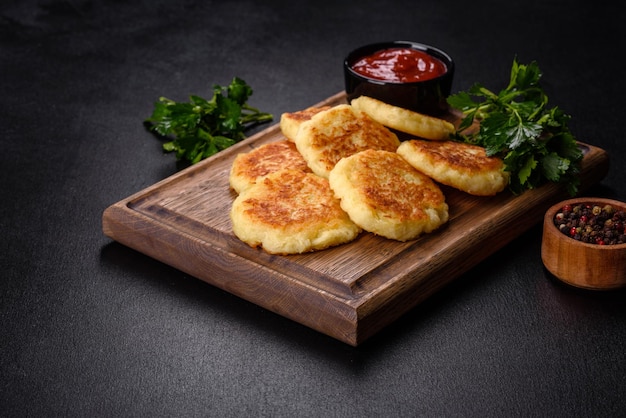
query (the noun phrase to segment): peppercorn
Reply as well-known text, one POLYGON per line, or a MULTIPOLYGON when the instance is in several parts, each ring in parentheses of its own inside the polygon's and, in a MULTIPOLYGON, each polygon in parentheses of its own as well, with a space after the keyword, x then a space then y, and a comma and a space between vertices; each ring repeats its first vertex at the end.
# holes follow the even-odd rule
POLYGON ((564 234, 582 242, 593 243, 599 245, 605 245, 622 244, 626 243, 626 212, 622 210, 616 210, 612 205, 604 205, 578 204, 573 206, 568 204, 563 206, 557 213, 554 218, 554 225, 564 234))

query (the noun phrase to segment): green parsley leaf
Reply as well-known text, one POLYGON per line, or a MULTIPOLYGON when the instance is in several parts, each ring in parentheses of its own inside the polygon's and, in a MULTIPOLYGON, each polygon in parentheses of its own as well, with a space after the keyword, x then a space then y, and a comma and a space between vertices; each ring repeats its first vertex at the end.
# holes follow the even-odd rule
POLYGON ((153 114, 144 121, 150 130, 158 136, 167 140, 163 145, 164 152, 175 152, 177 160, 185 160, 190 163, 194 164, 228 147, 245 138, 245 131, 258 124, 268 122, 274 119, 272 115, 250 106, 247 102, 254 90, 242 79, 235 77, 228 86, 213 85, 213 97, 209 100, 196 95, 191 95, 187 103, 175 101, 162 97, 154 105, 153 114))
POLYGON ((458 140, 479 145, 485 148, 487 155, 503 157, 505 168, 510 174, 509 189, 518 195, 525 190, 537 187, 549 181, 563 183, 570 194, 574 195, 578 192, 580 167, 583 156, 582 152, 575 138, 570 131, 567 124, 570 117, 557 107, 548 108, 548 98, 540 83, 542 74, 537 63, 521 64, 514 58, 508 86, 496 93, 477 82, 465 92, 460 92, 447 98, 448 104, 462 112, 463 116, 454 138, 458 140), (479 122, 479 130, 469 134, 463 133, 475 120, 479 122))

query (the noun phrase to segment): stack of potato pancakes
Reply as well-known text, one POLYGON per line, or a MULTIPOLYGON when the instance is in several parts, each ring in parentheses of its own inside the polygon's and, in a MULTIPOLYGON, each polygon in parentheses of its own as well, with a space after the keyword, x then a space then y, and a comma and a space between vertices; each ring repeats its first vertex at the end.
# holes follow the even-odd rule
POLYGON ((397 241, 412 240, 424 233, 430 233, 448 221, 448 205, 438 183, 478 196, 489 196, 504 190, 508 183, 508 176, 501 159, 487 156, 483 148, 449 139, 456 127, 448 121, 390 105, 362 95, 348 104, 311 108, 281 115, 280 127, 285 139, 262 145, 247 153, 239 154, 233 162, 229 178, 230 186, 238 195, 233 202, 230 214, 234 235, 252 247, 259 247, 271 254, 296 254, 324 249, 353 241, 363 230, 397 241), (401 142, 395 132, 407 134, 415 138, 401 142))

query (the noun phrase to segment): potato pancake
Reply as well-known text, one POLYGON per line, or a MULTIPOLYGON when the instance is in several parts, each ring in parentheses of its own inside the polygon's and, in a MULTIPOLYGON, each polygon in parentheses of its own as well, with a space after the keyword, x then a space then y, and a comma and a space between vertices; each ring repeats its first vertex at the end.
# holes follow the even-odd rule
POLYGON ((286 169, 269 174, 252 186, 244 190, 234 201, 230 213, 233 231, 238 238, 252 247, 262 247, 267 253, 284 255, 302 253, 319 250, 349 242, 356 238, 361 230, 340 207, 340 203, 329 186, 328 180, 311 173, 305 173, 300 170, 286 169))
POLYGON ((284 136, 289 140, 293 142, 298 131, 302 123, 311 119, 311 117, 320 112, 331 108, 331 106, 322 106, 318 107, 310 107, 300 111, 282 113, 280 121, 280 129, 284 136))
POLYGON ((395 152, 400 142, 395 134, 363 112, 358 111, 349 105, 338 105, 316 114, 309 121, 303 122, 295 138, 296 147, 314 173, 326 178, 337 162, 343 158, 364 150, 373 149, 395 152))
POLYGON ((299 169, 305 172, 311 172, 306 162, 300 153, 296 149, 295 144, 286 140, 274 142, 262 145, 255 149, 247 153, 238 154, 235 158, 232 165, 229 177, 229 182, 231 187, 235 192, 239 193, 248 187, 254 184, 261 178, 272 172, 287 168, 299 169))
POLYGON ((396 130, 402 132, 422 138, 433 140, 448 140, 455 131, 455 126, 451 123, 443 119, 419 113, 382 102, 382 101, 366 96, 361 96, 351 101, 351 105, 355 108, 364 112, 383 125, 396 130))
POLYGON ((376 150, 366 150, 340 160, 329 174, 329 183, 336 196, 341 199, 341 206, 355 223, 363 229, 384 237, 401 241, 405 241, 417 238, 420 234, 432 231, 448 221, 448 207, 441 189, 428 177, 414 168, 395 152, 376 150))
POLYGON ((487 196, 494 195, 505 189, 509 180, 509 173, 504 170, 504 164, 501 158, 487 156, 484 148, 476 145, 452 141, 431 141, 415 139, 403 142, 396 152, 403 157, 409 164, 438 182, 455 188, 472 195, 481 196, 487 196))

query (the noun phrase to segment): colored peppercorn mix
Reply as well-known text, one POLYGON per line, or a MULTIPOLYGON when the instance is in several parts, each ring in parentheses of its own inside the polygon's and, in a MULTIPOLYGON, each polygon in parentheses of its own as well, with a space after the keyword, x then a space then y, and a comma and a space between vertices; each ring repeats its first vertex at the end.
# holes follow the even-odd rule
POLYGON ((609 245, 622 244, 626 243, 625 227, 626 223, 626 213, 622 210, 616 210, 610 205, 603 206, 591 204, 577 204, 575 205, 565 205, 561 209, 555 216, 554 221, 555 226, 564 234, 577 240, 588 243, 602 245, 609 245))

